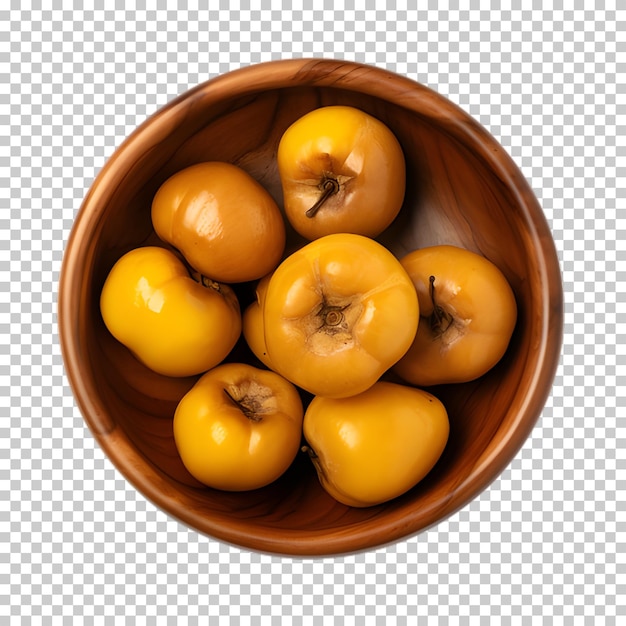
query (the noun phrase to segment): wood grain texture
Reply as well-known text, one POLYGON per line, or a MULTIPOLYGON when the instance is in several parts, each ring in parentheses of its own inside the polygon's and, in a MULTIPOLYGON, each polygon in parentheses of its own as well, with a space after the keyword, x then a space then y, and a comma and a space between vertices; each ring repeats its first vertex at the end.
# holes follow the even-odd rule
MULTIPOLYGON (((59 329, 67 374, 81 412, 95 437, 121 473, 147 497, 167 513, 203 533, 240 546, 279 554, 316 555, 345 553, 387 544, 436 524, 475 497, 508 465, 531 431, 549 394, 561 349, 563 301, 558 260, 546 220, 526 180, 499 144, 478 124, 449 101, 413 81, 373 67, 339 61, 302 59, 273 62, 244 68, 199 85, 155 114, 131 135, 108 161, 83 202, 66 248, 59 292, 59 329), (205 488, 188 474, 177 455, 172 434, 172 411, 196 378, 169 379, 148 371, 108 334, 99 313, 99 292, 114 261, 131 248, 158 242, 150 222, 150 203, 157 188, 173 173, 193 163, 215 159, 236 163, 263 184, 283 207, 275 157, 281 134, 298 116, 327 103, 357 106, 386 123, 400 140, 407 162, 407 195, 399 217, 378 239, 400 257, 414 248, 441 243, 460 245, 482 254, 501 268, 514 289, 519 309, 518 325, 506 356, 490 373, 475 382, 430 389, 446 404, 451 420, 450 442, 435 469, 416 488, 390 503, 366 509, 352 509, 336 502, 322 491, 309 460, 300 455, 286 474, 274 484, 254 492, 227 493, 205 488)), ((237 286, 242 308, 254 297, 253 284, 237 286)), ((228 360, 254 359, 242 340, 228 360)), ((286 254, 303 243, 290 231, 286 254)))

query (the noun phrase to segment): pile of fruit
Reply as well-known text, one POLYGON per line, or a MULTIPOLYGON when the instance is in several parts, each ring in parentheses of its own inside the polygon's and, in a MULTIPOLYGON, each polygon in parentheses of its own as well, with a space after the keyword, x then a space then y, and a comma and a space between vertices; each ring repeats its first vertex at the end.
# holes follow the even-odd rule
POLYGON ((142 364, 167 377, 199 376, 173 415, 174 439, 183 464, 194 477, 211 488, 236 491, 255 489, 273 482, 287 470, 301 451, 308 454, 324 489, 339 502, 358 507, 376 505, 401 495, 420 481, 439 460, 449 437, 448 413, 441 401, 421 387, 474 380, 488 372, 504 355, 515 327, 517 310, 513 292, 500 270, 484 257, 459 247, 440 245, 418 249, 399 259, 375 239, 397 218, 405 197, 406 164, 399 141, 385 124, 357 108, 342 106, 317 108, 294 122, 282 135, 276 156, 283 194, 283 211, 265 188, 242 169, 230 163, 212 161, 193 165, 171 176, 157 191, 150 210, 154 229, 164 245, 138 248, 122 256, 109 272, 100 297, 101 314, 108 329, 142 364), (228 358, 242 335, 257 361, 235 362, 228 358), (236 293, 237 284, 254 283, 257 298, 242 311, 236 293), (286 253, 286 223, 307 242, 286 253), (396 383, 384 375, 393 371, 396 383))

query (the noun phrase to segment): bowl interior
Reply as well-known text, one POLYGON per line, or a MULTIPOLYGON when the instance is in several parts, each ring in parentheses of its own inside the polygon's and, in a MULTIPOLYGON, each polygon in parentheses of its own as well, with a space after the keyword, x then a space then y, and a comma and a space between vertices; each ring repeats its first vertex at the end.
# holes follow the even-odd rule
MULTIPOLYGON (((384 71, 355 64, 301 60, 246 68, 201 85, 161 110, 128 138, 103 169, 83 204, 66 251, 61 281, 59 321, 66 368, 78 403, 89 426, 115 465, 140 491, 174 517, 204 533, 241 546, 285 554, 332 554, 382 545, 428 527, 467 503, 504 469, 529 434, 549 393, 560 348, 562 298, 558 262, 543 215, 528 185, 504 151, 476 122, 443 98, 417 84, 384 71), (418 247, 443 243, 456 244, 483 254, 499 266, 513 287, 519 308, 518 324, 507 354, 491 372, 475 382, 430 389, 446 404, 451 422, 450 440, 442 458, 427 478, 405 495, 384 505, 366 509, 346 508, 324 493, 304 453, 278 482, 254 492, 228 493, 204 488, 187 473, 178 456, 172 434, 172 416, 177 403, 197 378, 165 379, 142 366, 106 331, 99 312, 99 293, 112 264, 129 249, 158 242, 150 223, 150 203, 157 189, 172 173, 197 162, 220 159, 240 165, 266 187, 282 207, 282 196, 275 160, 278 141, 289 124, 309 110, 328 104, 350 104, 371 113, 389 126, 401 142, 407 162, 407 197, 398 219, 378 239, 400 256, 418 247)), ((254 298, 254 284, 237 286, 242 309, 254 298)), ((228 359, 255 361, 242 339, 228 359)), ((303 243, 291 232, 286 253, 303 243)))

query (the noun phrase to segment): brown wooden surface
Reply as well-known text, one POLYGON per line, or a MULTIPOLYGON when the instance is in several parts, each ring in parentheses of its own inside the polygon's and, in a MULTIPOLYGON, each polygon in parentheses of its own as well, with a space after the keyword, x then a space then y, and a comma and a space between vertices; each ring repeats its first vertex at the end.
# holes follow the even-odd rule
MULTIPOLYGON (((560 353, 563 309, 560 267, 547 223, 531 189, 511 159, 485 130, 446 99, 408 79, 368 66, 329 60, 290 60, 251 66, 200 85, 155 114, 130 136, 104 167, 84 201, 66 249, 60 282, 59 327, 67 374, 80 409, 94 436, 123 475, 161 509, 197 530, 230 543, 264 551, 295 555, 339 554, 384 545, 433 525, 469 502, 507 466, 529 434, 547 400, 560 353), (172 437, 172 416, 176 404, 195 379, 169 380, 145 369, 107 333, 100 317, 98 299, 103 282, 114 261, 131 248, 157 242, 150 223, 150 202, 159 185, 171 174, 193 163, 214 159, 234 162, 260 181, 283 206, 274 155, 282 133, 299 115, 325 104, 355 105, 384 121, 401 141, 407 163, 407 195, 399 217, 378 239, 399 256, 417 247, 442 243, 461 245, 490 258, 505 273, 515 292, 519 310, 517 329, 505 358, 488 374, 474 383, 429 389, 445 403, 452 423, 448 448, 431 474, 409 493, 385 505, 357 510, 339 504, 322 491, 308 458, 302 454, 278 482, 252 493, 225 493, 201 487, 186 471, 178 457, 172 437)), ((253 298, 253 285, 237 287, 243 308, 253 298)), ((242 341, 229 359, 253 359, 242 341)), ((302 243, 291 232, 287 252, 302 243)))

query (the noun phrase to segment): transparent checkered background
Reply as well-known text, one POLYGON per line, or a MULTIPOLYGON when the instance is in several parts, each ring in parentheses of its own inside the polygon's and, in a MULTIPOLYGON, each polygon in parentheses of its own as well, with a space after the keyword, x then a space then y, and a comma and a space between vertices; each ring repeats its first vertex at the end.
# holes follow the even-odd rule
POLYGON ((624 392, 625 338, 625 90, 626 14, 623 3, 567 3, 576 9, 519 9, 553 3, 517 2, 502 9, 471 1, 471 10, 459 10, 459 2, 424 2, 417 12, 403 3, 321 1, 292 7, 274 2, 210 2, 214 9, 176 9, 159 0, 154 10, 119 2, 97 4, 130 8, 110 10, 76 8, 67 2, 12 2, 0 10, 0 260, 1 395, 0 624, 147 624, 208 623, 207 617, 229 616, 232 624, 413 624, 419 617, 441 624, 613 624, 625 621, 625 481, 616 474, 625 468, 624 392), (346 58, 393 70, 433 87, 466 109, 499 139, 531 182, 550 222, 562 264, 566 313, 564 348, 552 394, 530 439, 507 470, 482 496, 433 530, 383 549, 332 559, 287 559, 240 550, 199 535, 167 517, 128 485, 104 456, 85 427, 64 375, 56 327, 57 284, 64 247, 79 205, 99 169, 127 134, 165 103, 197 83, 241 66, 278 58, 303 56, 346 58))

